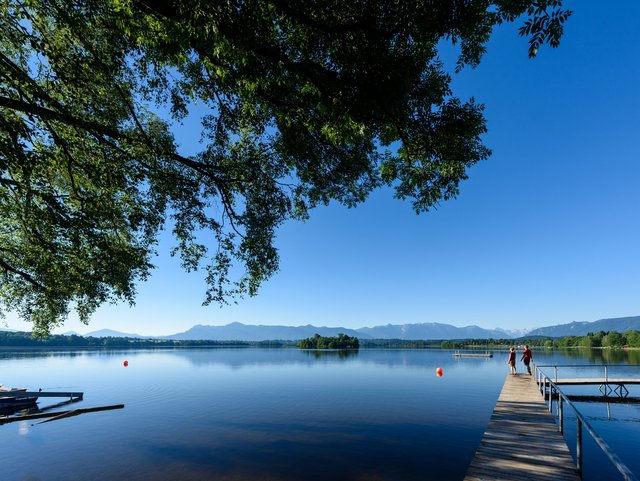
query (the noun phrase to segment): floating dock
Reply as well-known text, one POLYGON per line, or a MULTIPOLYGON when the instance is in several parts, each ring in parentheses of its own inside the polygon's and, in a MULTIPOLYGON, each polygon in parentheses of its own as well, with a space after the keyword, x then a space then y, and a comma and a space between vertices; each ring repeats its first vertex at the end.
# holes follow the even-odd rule
POLYGON ((490 353, 468 353, 464 352, 462 353, 457 351, 453 353, 454 358, 455 357, 462 358, 492 358, 494 354, 490 353))
POLYGON ((634 378, 565 378, 563 379, 557 379, 553 381, 557 386, 585 386, 590 385, 599 386, 599 390, 602 396, 606 396, 607 397, 613 394, 624 399, 628 399, 629 391, 626 386, 629 385, 636 385, 640 384, 640 379, 634 378))
POLYGON ((75 399, 82 399, 84 392, 56 392, 34 391, 4 391, 0 393, 0 396, 5 397, 55 397, 75 399))
POLYGON ((640 379, 634 378, 563 378, 552 381, 558 385, 590 385, 613 384, 619 384, 636 385, 640 384, 640 379))
POLYGON ((466 474, 465 481, 504 481, 508 480, 549 481, 580 481, 577 470, 566 443, 555 422, 539 390, 534 377, 526 374, 516 375, 508 374, 483 438, 466 474))

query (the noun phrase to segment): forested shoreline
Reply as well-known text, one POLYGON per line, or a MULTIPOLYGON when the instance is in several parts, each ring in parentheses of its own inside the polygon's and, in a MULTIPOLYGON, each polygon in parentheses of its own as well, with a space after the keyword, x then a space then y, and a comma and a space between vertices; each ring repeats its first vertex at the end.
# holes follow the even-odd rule
POLYGON ((593 333, 589 333, 585 336, 567 336, 559 338, 539 337, 541 338, 530 338, 524 337, 516 339, 478 339, 448 340, 440 342, 440 347, 453 349, 476 348, 488 348, 492 349, 499 348, 505 348, 517 345, 528 344, 530 347, 551 349, 572 348, 608 348, 613 349, 636 348, 640 348, 640 332, 636 330, 630 330, 623 333, 612 331, 601 331, 593 333))
POLYGON ((51 335, 41 338, 32 336, 29 332, 0 332, 0 347, 60 348, 156 348, 179 347, 294 347, 296 341, 281 341, 277 340, 265 341, 239 341, 197 340, 153 339, 146 339, 126 337, 87 337, 76 335, 51 335))
POLYGON ((640 349, 640 331, 631 330, 623 333, 601 331, 582 336, 568 336, 560 338, 535 338, 499 339, 428 340, 376 339, 360 339, 342 334, 334 338, 321 336, 300 340, 275 340, 261 341, 146 339, 126 337, 87 337, 76 335, 51 335, 41 338, 35 337, 29 332, 0 331, 0 347, 59 348, 157 348, 180 347, 297 347, 305 349, 329 349, 360 348, 423 349, 431 348, 454 349, 506 349, 510 347, 526 344, 535 349, 595 348, 610 349, 640 349))

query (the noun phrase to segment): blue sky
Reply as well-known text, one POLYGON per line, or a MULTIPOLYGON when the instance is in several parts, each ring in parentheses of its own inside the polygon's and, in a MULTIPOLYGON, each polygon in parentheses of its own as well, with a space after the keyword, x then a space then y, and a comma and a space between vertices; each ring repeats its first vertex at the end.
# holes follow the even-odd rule
MULTIPOLYGON (((315 209, 307 223, 288 222, 279 230, 277 242, 281 256, 281 270, 263 286, 257 297, 240 300, 238 305, 201 307, 204 294, 203 275, 182 273, 178 260, 167 255, 172 243, 162 241, 154 277, 139 286, 137 305, 103 306, 87 327, 72 318, 55 332, 75 331, 82 333, 105 328, 144 334, 170 334, 183 331, 195 324, 221 325, 236 321, 249 324, 316 325, 352 327, 427 322, 521 329, 574 321, 591 321, 607 317, 640 315, 640 228, 638 222, 640 166, 639 158, 640 122, 640 39, 637 35, 640 1, 626 0, 609 9, 600 1, 584 0, 565 3, 573 11, 559 49, 542 48, 535 60, 528 59, 526 41, 518 37, 514 24, 495 31, 481 66, 456 74, 453 85, 457 95, 485 104, 489 131, 484 141, 493 151, 492 157, 472 168, 458 198, 442 204, 434 211, 417 216, 408 203, 396 200, 389 190, 376 191, 366 203, 352 210, 336 205, 315 209)), ((29 330, 31 326, 8 315, 8 328, 29 330)), ((178 140, 187 145, 191 141, 188 133, 177 131, 178 140)))

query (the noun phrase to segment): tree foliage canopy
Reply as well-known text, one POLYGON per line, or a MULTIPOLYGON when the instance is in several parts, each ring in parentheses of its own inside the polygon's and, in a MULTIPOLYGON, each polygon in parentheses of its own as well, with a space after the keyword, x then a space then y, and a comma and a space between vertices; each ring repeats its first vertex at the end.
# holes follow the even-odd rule
POLYGON ((479 63, 493 27, 504 22, 523 21, 520 32, 529 38, 531 57, 543 43, 556 46, 570 12, 562 9, 562 0, 348 0, 230 0, 226 2, 161 0, 3 0, 0 4, 0 306, 33 323, 35 333, 47 333, 74 308, 85 323, 101 303, 135 299, 135 284, 149 275, 160 230, 170 227, 176 239, 175 250, 187 270, 207 268, 206 304, 256 292, 260 284, 278 269, 278 254, 273 244, 276 228, 288 218, 304 219, 312 207, 335 200, 350 207, 364 200, 374 187, 392 185, 398 198, 409 199, 418 213, 456 195, 468 168, 491 153, 480 140, 486 129, 481 104, 456 98, 450 87, 450 76, 437 54, 440 41, 453 41, 461 47, 456 68, 479 63), (202 118, 200 151, 189 156, 173 137, 172 126, 186 118, 195 105, 207 112, 202 118))
POLYGON ((352 337, 341 333, 334 337, 324 337, 317 334, 313 337, 300 340, 296 345, 298 348, 305 349, 359 349, 359 341, 357 337, 352 337))

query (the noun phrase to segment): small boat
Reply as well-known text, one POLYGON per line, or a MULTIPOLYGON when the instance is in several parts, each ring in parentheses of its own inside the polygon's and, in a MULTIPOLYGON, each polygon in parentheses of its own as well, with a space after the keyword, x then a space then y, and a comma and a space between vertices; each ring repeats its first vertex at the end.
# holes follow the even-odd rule
POLYGON ((28 406, 36 404, 38 396, 31 395, 25 396, 16 395, 13 393, 25 392, 28 390, 25 388, 7 388, 1 385, 0 386, 0 409, 21 407, 22 406, 28 406), (12 396, 3 395, 3 393, 12 393, 12 396))

